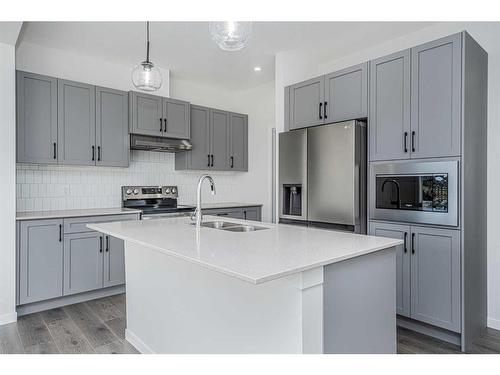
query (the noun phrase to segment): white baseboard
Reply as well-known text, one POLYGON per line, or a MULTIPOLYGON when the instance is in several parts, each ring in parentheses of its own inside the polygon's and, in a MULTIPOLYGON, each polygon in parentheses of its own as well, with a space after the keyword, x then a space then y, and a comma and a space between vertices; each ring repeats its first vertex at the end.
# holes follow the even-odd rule
POLYGON ((18 313, 14 312, 12 313, 11 313, 0 315, 0 325, 3 325, 15 322, 17 321, 17 314, 18 313))
POLYGON ((142 354, 157 354, 148 346, 138 337, 132 332, 128 329, 126 329, 125 332, 125 337, 127 341, 131 344, 142 354))
POLYGON ((488 327, 495 329, 500 330, 500 320, 498 319, 488 318, 488 319, 487 323, 488 327))

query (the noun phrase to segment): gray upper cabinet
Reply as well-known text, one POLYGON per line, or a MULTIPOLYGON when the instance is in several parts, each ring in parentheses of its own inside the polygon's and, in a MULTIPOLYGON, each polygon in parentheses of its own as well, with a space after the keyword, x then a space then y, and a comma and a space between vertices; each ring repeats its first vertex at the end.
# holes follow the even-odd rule
POLYGON ((66 164, 89 165, 95 165, 96 156, 95 133, 95 86, 82 83, 58 79, 58 157, 59 163, 66 164))
POLYGON ((64 295, 79 293, 102 288, 103 278, 103 236, 96 232, 88 232, 84 233, 77 233, 69 234, 64 236, 64 295))
POLYGON ((408 245, 409 237, 411 234, 410 226, 394 224, 371 222, 370 225, 370 235, 385 237, 403 240, 405 244, 397 246, 396 253, 396 310, 397 314, 408 317, 410 317, 411 311, 410 307, 411 301, 410 284, 411 286, 410 259, 410 253, 408 245))
POLYGON ((21 222, 19 228, 20 232, 18 237, 19 283, 19 303, 22 304, 30 303, 62 296, 63 292, 63 257, 62 220, 43 220, 25 221, 21 222))
POLYGON ((211 109, 210 113, 211 137, 211 168, 217 170, 225 170, 229 169, 229 137, 230 117, 230 113, 228 112, 215 109, 211 109))
POLYGON ((124 245, 124 241, 110 236, 104 236, 105 243, 104 262, 103 283, 103 287, 109 287, 124 284, 125 282, 125 268, 124 245))
POLYGON ((369 125, 370 161, 406 159, 410 157, 410 49, 408 49, 370 62, 370 118, 369 125))
POLYGON ((460 156, 461 108, 461 87, 462 61, 461 34, 456 34, 411 49, 412 66, 411 83, 411 99, 412 157, 418 158, 452 156, 460 156))
POLYGON ((229 137, 230 141, 229 146, 229 169, 237 171, 248 171, 248 116, 234 113, 230 113, 230 122, 229 137))
POLYGON ((413 226, 412 231, 411 288, 411 317, 418 320, 456 332, 461 332, 460 276, 461 272, 460 249, 460 231, 420 227, 413 226))
POLYGON ((57 164, 57 78, 19 71, 17 73, 17 161, 24 163, 34 163, 57 164))
POLYGON ((292 85, 290 88, 290 124, 289 128, 294 129, 323 124, 324 120, 323 104, 324 100, 324 76, 322 76, 292 85))
POLYGON ((97 149, 96 164, 106 166, 127 167, 129 163, 130 146, 128 128, 128 100, 126 92, 100 87, 96 87, 96 141, 97 149))
POLYGON ((190 105, 188 102, 167 98, 163 98, 163 106, 164 128, 163 136, 173 138, 190 139, 190 105))
POLYGON ((175 158, 175 168, 178 170, 184 169, 201 170, 210 169, 211 161, 210 155, 211 151, 210 126, 210 108, 192 105, 190 107, 190 112, 191 134, 190 141, 193 147, 191 151, 176 153, 175 158))
POLYGON ((368 117, 368 62, 358 65, 329 74, 325 76, 324 114, 324 123, 343 121, 368 117))
POLYGON ((129 96, 130 128, 130 132, 134 134, 138 134, 162 137, 189 139, 190 135, 190 105, 188 102, 146 94, 140 92, 130 91, 129 96))
POLYGON ((161 137, 163 134, 163 102, 161 97, 146 94, 138 92, 129 92, 130 133, 155 136, 161 137))

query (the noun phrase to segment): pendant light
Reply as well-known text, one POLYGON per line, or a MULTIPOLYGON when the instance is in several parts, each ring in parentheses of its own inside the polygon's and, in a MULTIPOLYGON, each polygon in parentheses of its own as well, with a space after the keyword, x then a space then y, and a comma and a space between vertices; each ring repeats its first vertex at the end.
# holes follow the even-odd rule
POLYGON ((161 87, 162 83, 162 78, 160 70, 149 60, 150 41, 149 40, 149 22, 146 22, 146 32, 147 36, 146 53, 146 60, 137 65, 132 71, 132 80, 133 84, 137 89, 145 91, 156 91, 161 87))
POLYGON ((212 38, 222 50, 229 51, 237 51, 243 49, 248 43, 252 29, 252 22, 244 22, 227 21, 223 22, 209 22, 209 30, 212 38))

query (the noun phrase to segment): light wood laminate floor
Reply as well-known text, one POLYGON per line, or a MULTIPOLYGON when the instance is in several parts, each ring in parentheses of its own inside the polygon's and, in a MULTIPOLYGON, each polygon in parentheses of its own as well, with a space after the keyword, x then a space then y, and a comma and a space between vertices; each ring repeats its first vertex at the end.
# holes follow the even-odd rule
MULTIPOLYGON (((87 354, 134 354, 138 352, 125 339, 126 312, 125 307, 125 294, 114 296, 77 304, 20 317, 18 322, 0 326, 0 354, 11 353, 56 353, 87 354)), ((397 349, 399 354, 461 354, 459 347, 403 328, 398 328, 397 335, 398 345, 397 349)), ((500 354, 500 331, 487 329, 481 337, 477 340, 471 353, 487 353, 500 354)))

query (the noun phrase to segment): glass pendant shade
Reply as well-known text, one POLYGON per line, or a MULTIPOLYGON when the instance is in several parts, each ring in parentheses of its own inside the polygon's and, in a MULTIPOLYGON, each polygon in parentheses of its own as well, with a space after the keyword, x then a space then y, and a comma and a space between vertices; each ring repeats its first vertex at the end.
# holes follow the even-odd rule
POLYGON ((162 76, 160 70, 151 62, 143 61, 134 68, 132 72, 132 81, 134 86, 138 89, 144 91, 156 91, 161 87, 162 83, 162 76))
POLYGON ((209 28, 210 34, 212 38, 222 50, 229 51, 237 51, 243 49, 248 43, 252 29, 252 22, 244 22, 226 21, 224 22, 209 22, 209 28))

